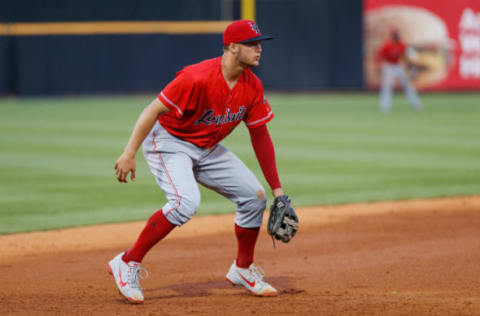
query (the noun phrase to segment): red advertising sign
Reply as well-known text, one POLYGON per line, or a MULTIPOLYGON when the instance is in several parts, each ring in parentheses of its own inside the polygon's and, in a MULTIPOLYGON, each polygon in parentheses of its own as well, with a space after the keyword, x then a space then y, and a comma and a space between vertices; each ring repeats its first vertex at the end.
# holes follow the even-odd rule
POLYGON ((392 30, 397 30, 404 42, 408 45, 407 54, 408 58, 407 69, 408 73, 416 87, 423 90, 480 90, 480 0, 364 0, 365 59, 364 60, 367 85, 371 88, 378 88, 380 76, 379 65, 375 61, 376 52, 382 43, 389 38, 392 30))

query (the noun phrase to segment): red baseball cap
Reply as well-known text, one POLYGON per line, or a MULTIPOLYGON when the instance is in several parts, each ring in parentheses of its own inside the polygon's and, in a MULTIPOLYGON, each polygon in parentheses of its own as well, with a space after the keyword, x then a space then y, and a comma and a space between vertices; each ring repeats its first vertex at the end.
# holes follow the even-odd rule
POLYGON ((245 43, 257 41, 268 40, 273 39, 273 37, 266 35, 262 35, 257 25, 254 21, 248 20, 238 20, 228 25, 223 34, 223 42, 225 46, 231 43, 245 43))

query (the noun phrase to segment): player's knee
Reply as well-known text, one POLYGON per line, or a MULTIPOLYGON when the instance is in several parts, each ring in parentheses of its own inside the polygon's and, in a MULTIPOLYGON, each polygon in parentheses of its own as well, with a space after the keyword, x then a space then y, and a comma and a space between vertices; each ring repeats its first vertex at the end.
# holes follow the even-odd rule
POLYGON ((259 205, 258 209, 261 211, 265 210, 267 201, 266 198, 265 192, 263 188, 259 190, 258 189, 256 196, 258 200, 258 205, 259 205))
POLYGON ((265 192, 262 188, 257 191, 253 191, 250 195, 250 198, 238 204, 236 220, 237 225, 244 227, 258 227, 262 225, 263 211, 265 210, 267 202, 265 196, 265 192))
POLYGON ((251 199, 246 203, 247 204, 243 207, 253 212, 262 212, 265 210, 267 201, 266 202, 265 192, 263 188, 260 188, 259 190, 254 193, 256 194, 252 194, 251 199))
POLYGON ((200 197, 200 193, 194 195, 190 195, 187 197, 182 197, 181 201, 180 202, 179 212, 180 212, 190 219, 195 215, 199 207, 201 198, 200 197))
POLYGON ((168 219, 172 221, 175 225, 180 226, 184 224, 190 220, 196 213, 200 204, 200 194, 199 192, 196 194, 191 194, 188 196, 182 196, 177 198, 174 202, 176 205, 172 209, 167 216, 168 219))

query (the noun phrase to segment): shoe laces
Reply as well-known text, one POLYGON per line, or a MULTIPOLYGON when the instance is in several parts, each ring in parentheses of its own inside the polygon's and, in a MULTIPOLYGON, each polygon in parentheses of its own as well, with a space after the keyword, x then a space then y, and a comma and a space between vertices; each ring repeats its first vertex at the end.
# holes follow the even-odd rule
POLYGON ((128 264, 129 268, 127 274, 127 282, 130 286, 131 287, 140 289, 139 281, 139 277, 141 279, 147 279, 149 274, 148 271, 139 264, 137 263, 133 263, 135 264, 128 264))
POLYGON ((259 267, 256 266, 252 264, 249 269, 250 272, 253 277, 256 281, 263 282, 263 278, 265 274, 263 270, 259 267))

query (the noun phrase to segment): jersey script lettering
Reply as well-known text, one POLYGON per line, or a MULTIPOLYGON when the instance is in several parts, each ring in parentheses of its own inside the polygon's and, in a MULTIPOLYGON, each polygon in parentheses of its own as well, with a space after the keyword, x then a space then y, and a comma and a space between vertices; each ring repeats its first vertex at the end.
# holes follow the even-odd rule
POLYGON ((238 112, 234 113, 231 113, 229 108, 226 109, 226 113, 224 114, 215 115, 213 109, 209 109, 205 111, 201 117, 195 123, 195 125, 202 124, 209 125, 213 124, 218 125, 226 124, 232 122, 242 120, 246 112, 246 107, 240 105, 238 112))

